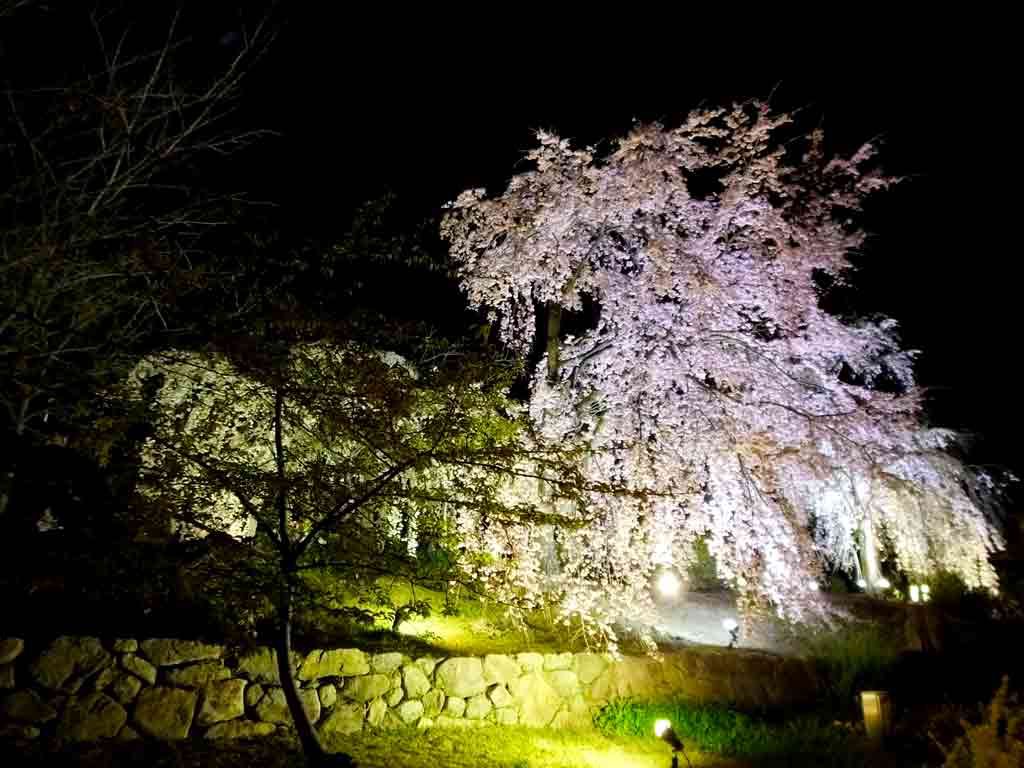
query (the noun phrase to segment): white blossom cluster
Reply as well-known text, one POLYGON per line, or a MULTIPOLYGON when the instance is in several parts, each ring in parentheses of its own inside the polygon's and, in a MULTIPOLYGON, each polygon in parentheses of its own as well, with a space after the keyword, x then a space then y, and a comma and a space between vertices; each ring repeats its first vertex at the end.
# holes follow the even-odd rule
MULTIPOLYGON (((460 575, 476 582, 490 599, 509 608, 515 617, 542 606, 550 586, 544 562, 548 524, 536 521, 534 512, 552 496, 544 454, 532 452, 522 428, 527 410, 500 392, 487 392, 476 381, 453 386, 420 385, 422 377, 414 365, 394 353, 318 344, 293 346, 285 370, 287 380, 281 434, 289 492, 287 526, 293 541, 302 537, 350 490, 356 496, 403 457, 418 452, 423 456, 379 490, 352 516, 360 528, 327 527, 316 537, 321 548, 335 547, 354 534, 361 552, 402 550, 414 560, 425 538, 448 549, 460 575), (383 365, 366 376, 359 372, 376 360, 383 365)), ((153 506, 163 510, 172 533, 184 538, 200 538, 217 531, 241 540, 278 531, 274 386, 217 353, 172 350, 142 359, 130 376, 134 396, 151 404, 153 433, 142 445, 139 491, 153 506)), ((578 516, 571 504, 565 517, 578 516)))
POLYGON ((820 132, 784 141, 792 121, 756 103, 692 113, 679 128, 639 125, 602 158, 545 132, 529 156, 536 168, 514 177, 500 196, 470 189, 451 204, 441 227, 471 304, 486 310, 506 343, 526 353, 534 343, 538 311, 582 312, 585 297, 599 308, 597 321, 558 342, 554 377, 543 359, 532 384, 530 414, 548 440, 584 440, 591 451, 586 470, 591 481, 628 488, 634 494, 591 494, 585 527, 562 534, 558 540, 564 613, 602 623, 657 616, 650 585, 658 568, 685 569, 697 539, 705 538, 723 576, 740 590, 747 604, 768 604, 784 617, 804 620, 820 610, 814 586, 826 564, 853 570, 865 520, 908 574, 951 570, 972 586, 992 587, 997 580, 988 555, 1001 546, 1000 536, 974 492, 979 478, 945 450, 956 436, 924 427, 921 393, 913 381, 913 353, 901 349, 893 320, 846 322, 821 308, 822 277, 842 284, 849 274, 849 255, 865 241, 855 222, 865 196, 894 182, 876 169, 870 145, 848 158, 826 158, 820 132))

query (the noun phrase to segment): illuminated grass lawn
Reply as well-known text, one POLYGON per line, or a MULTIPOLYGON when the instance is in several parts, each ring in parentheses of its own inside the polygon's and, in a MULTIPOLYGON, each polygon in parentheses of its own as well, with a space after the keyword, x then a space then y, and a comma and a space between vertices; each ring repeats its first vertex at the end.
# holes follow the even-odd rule
MULTIPOLYGON (((655 738, 607 736, 591 731, 483 727, 421 730, 399 729, 338 738, 329 748, 346 752, 356 759, 358 768, 668 768, 671 761, 670 748, 655 738)), ((81 745, 51 752, 36 744, 9 752, 0 743, 0 764, 30 768, 199 768, 303 768, 304 764, 296 742, 290 735, 280 733, 276 736, 247 742, 215 742, 195 739, 184 742, 130 742, 81 745)), ((691 752, 687 753, 694 767, 740 768, 743 764, 691 752)))
MULTIPOLYGON (((481 655, 486 653, 553 652, 573 650, 571 640, 567 633, 557 631, 549 619, 541 615, 534 616, 531 627, 514 626, 503 617, 500 607, 486 604, 472 597, 463 597, 454 601, 455 612, 446 612, 444 594, 418 586, 414 593, 403 583, 380 579, 380 586, 389 593, 391 601, 398 606, 413 599, 430 603, 431 609, 429 616, 411 616, 402 622, 397 637, 391 633, 389 619, 379 620, 365 635, 353 639, 359 646, 368 648, 379 646, 379 650, 390 650, 434 652, 449 655, 481 655)), ((358 604, 354 598, 343 603, 350 607, 358 604)), ((381 606, 363 606, 377 609, 381 606)), ((345 641, 339 637, 338 644, 345 641)))
MULTIPOLYGON (((413 599, 431 604, 431 610, 428 616, 411 616, 402 622, 397 634, 391 632, 390 619, 381 619, 371 627, 357 629, 352 637, 335 637, 330 644, 339 646, 348 643, 369 650, 381 651, 394 650, 410 653, 433 653, 447 655, 475 655, 528 652, 553 653, 592 650, 575 628, 557 624, 553 615, 538 611, 527 617, 527 625, 513 625, 503 614, 502 608, 468 595, 454 600, 454 611, 445 611, 445 599, 442 593, 418 586, 414 594, 406 584, 381 578, 378 585, 388 593, 393 604, 402 605, 413 599)), ((643 654, 646 648, 634 642, 632 635, 625 635, 620 645, 622 652, 643 654)), ((360 605, 354 597, 340 603, 346 607, 360 605)), ((361 604, 365 608, 379 609, 383 606, 361 604)))
MULTIPOLYGON (((608 737, 594 731, 576 731, 503 727, 505 728, 435 729, 419 732, 401 731, 371 734, 343 740, 344 750, 354 757, 361 768, 382 768, 401 765, 405 768, 477 768, 482 765, 500 768, 668 768, 672 757, 668 746, 654 737, 608 737)), ((693 766, 727 766, 740 765, 717 757, 688 752, 693 766)))

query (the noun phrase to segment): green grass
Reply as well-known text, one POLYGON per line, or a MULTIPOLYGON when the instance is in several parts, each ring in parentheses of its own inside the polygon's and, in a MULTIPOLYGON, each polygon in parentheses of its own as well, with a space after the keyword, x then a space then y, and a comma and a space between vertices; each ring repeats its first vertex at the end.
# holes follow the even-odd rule
POLYGON ((346 607, 360 606, 382 616, 374 623, 340 625, 330 640, 334 645, 349 642, 369 650, 396 650, 411 654, 460 655, 482 655, 488 653, 511 653, 527 651, 558 652, 566 649, 566 636, 542 616, 531 617, 530 626, 515 625, 506 618, 501 607, 464 595, 452 596, 446 601, 444 593, 419 586, 412 590, 407 582, 383 578, 378 580, 378 588, 392 606, 406 605, 414 601, 430 607, 426 616, 413 615, 402 622, 397 633, 392 631, 390 606, 360 602, 355 594, 340 601, 346 607))
POLYGON ((827 686, 828 699, 824 703, 833 713, 846 716, 859 709, 858 691, 884 687, 900 657, 900 642, 884 627, 867 623, 849 625, 835 631, 823 631, 806 637, 803 641, 804 653, 813 660, 827 686))
MULTIPOLYGON (((479 599, 466 593, 446 599, 442 592, 417 585, 414 591, 405 580, 382 578, 377 581, 379 592, 389 604, 361 601, 355 593, 338 600, 338 607, 353 608, 358 606, 368 612, 382 614, 375 622, 333 622, 327 617, 313 617, 309 623, 316 627, 318 635, 298 644, 313 647, 351 645, 373 651, 398 651, 412 655, 476 655, 526 652, 555 653, 592 650, 586 643, 578 627, 567 627, 557 622, 552 612, 538 610, 517 623, 508 619, 502 606, 479 599), (407 604, 413 601, 430 605, 429 615, 411 617, 402 622, 397 633, 391 630, 390 607, 407 604)), ((620 643, 622 652, 641 654, 648 652, 632 635, 625 634, 620 643)))
MULTIPOLYGON (((421 732, 403 730, 369 734, 341 740, 338 745, 355 758, 360 768, 382 768, 396 766, 407 768, 481 768, 485 766, 496 768, 666 768, 672 756, 667 746, 650 735, 640 736, 610 735, 591 730, 583 731, 540 729, 517 727, 485 727, 467 729, 437 728, 421 732)), ((691 757, 694 766, 722 766, 730 764, 694 752, 691 757)))
MULTIPOLYGON (((334 751, 343 751, 355 758, 359 768, 666 768, 671 757, 667 745, 652 737, 610 736, 593 731, 485 727, 473 728, 398 729, 341 737, 326 745, 334 751)), ((207 741, 104 743, 49 751, 37 744, 8 750, 0 743, 0 765, 29 768, 207 768, 305 768, 294 739, 280 733, 273 737, 246 742, 211 742, 207 741)), ((727 768, 736 764, 691 753, 693 768, 727 768)))
POLYGON ((762 765, 861 767, 875 764, 869 757, 862 739, 854 733, 820 715, 802 715, 784 719, 772 719, 741 713, 725 707, 693 704, 684 701, 642 702, 619 700, 606 706, 594 720, 600 732, 610 735, 642 737, 653 733, 655 722, 660 719, 668 719, 688 749, 762 765))

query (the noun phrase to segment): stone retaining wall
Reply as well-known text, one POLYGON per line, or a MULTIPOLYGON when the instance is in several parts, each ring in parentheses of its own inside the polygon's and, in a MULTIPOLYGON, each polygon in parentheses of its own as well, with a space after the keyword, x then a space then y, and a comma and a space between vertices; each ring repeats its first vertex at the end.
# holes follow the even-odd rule
MULTIPOLYGON (((589 727, 593 713, 612 698, 680 696, 703 702, 731 702, 743 707, 779 707, 813 699, 817 686, 810 668, 801 661, 752 652, 700 648, 674 652, 661 659, 631 656, 616 660, 604 654, 586 653, 491 655, 481 657, 411 658, 399 653, 370 654, 356 649, 317 650, 292 657, 302 700, 312 720, 324 734, 351 734, 365 729, 413 726, 421 728, 519 724, 528 726, 589 727)), ((221 646, 177 639, 100 639, 92 637, 62 637, 33 649, 17 638, 0 639, 0 738, 70 741, 147 738, 161 739, 258 737, 291 725, 278 675, 274 651, 266 648, 235 654, 221 646)))

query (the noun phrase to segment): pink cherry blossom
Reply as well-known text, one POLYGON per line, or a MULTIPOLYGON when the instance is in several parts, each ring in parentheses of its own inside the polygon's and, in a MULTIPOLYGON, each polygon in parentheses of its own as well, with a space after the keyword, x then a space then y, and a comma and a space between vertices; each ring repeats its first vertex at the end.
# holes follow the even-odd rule
MULTIPOLYGON (((769 605, 784 618, 809 619, 821 610, 814 584, 827 566, 854 571, 865 529, 889 549, 904 572, 923 575, 941 569, 956 573, 970 586, 992 588, 997 578, 988 556, 1003 545, 980 489, 986 481, 947 451, 957 436, 926 426, 921 390, 914 384, 913 352, 902 349, 894 320, 845 321, 821 309, 821 276, 843 283, 850 277, 850 255, 865 239, 856 223, 866 197, 895 183, 877 169, 870 144, 848 158, 824 156, 820 131, 794 138, 791 118, 752 104, 693 112, 679 128, 639 125, 603 157, 545 132, 528 156, 534 169, 518 174, 500 196, 469 189, 451 203, 441 226, 469 301, 499 325, 502 340, 525 354, 534 345, 539 313, 582 311, 585 298, 599 307, 598 319, 578 335, 562 334, 536 369, 531 388, 530 417, 548 440, 584 440, 591 451, 586 470, 592 480, 637 491, 634 495, 591 494, 586 525, 557 535, 558 587, 567 618, 589 618, 612 638, 611 623, 625 618, 658 621, 650 586, 658 567, 685 569, 698 539, 705 539, 724 578, 740 592, 744 606, 769 605)), ((537 582, 537 563, 522 564, 537 582)))

